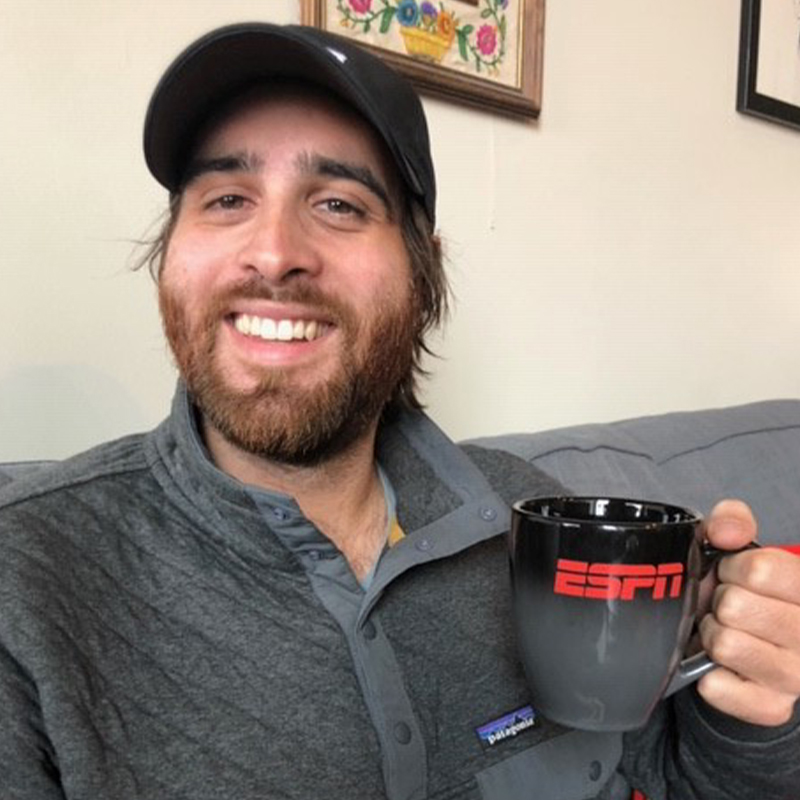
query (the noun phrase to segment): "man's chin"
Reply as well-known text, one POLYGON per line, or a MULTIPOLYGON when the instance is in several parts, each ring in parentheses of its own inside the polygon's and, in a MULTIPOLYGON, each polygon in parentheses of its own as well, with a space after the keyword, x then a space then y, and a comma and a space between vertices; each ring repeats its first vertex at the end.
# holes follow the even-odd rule
POLYGON ((355 395, 356 382, 343 376, 340 380, 316 385, 309 389, 298 388, 283 381, 264 381, 246 391, 232 389, 228 382, 205 380, 188 384, 190 392, 206 423, 214 428, 227 444, 243 452, 277 462, 296 465, 317 464, 336 455, 370 430, 381 411, 373 403, 355 395))

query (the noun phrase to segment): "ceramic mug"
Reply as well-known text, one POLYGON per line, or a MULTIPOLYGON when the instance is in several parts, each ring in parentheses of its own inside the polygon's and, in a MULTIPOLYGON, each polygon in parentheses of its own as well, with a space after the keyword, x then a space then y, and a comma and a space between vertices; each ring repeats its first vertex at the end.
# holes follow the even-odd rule
POLYGON ((513 507, 510 552, 514 621, 522 663, 531 689, 534 707, 547 718, 570 727, 596 731, 623 731, 642 727, 660 699, 691 684, 716 666, 705 653, 683 658, 695 619, 699 582, 725 552, 701 541, 702 516, 692 510, 664 503, 611 497, 542 497, 518 501, 513 507))

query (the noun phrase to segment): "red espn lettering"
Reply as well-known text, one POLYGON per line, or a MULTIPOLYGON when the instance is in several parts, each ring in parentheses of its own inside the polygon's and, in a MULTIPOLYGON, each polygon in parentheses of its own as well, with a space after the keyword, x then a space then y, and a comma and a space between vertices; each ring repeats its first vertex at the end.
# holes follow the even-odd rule
POLYGON ((591 563, 566 559, 558 559, 555 579, 554 592, 558 594, 597 600, 617 600, 630 601, 635 599, 637 591, 650 589, 652 598, 659 601, 668 598, 678 598, 682 592, 684 567, 680 562, 655 565, 649 564, 617 564, 591 563))

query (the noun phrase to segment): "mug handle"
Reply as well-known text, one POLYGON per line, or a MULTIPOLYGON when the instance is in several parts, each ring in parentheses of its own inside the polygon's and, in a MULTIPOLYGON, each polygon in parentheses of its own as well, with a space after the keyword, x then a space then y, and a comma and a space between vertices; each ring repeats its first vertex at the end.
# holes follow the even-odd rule
MULTIPOLYGON (((681 661, 675 674, 662 697, 665 698, 695 682, 718 666, 708 655, 704 650, 681 661)), ((761 548, 757 542, 752 542, 742 548, 735 550, 723 550, 712 545, 707 541, 703 541, 700 546, 701 565, 700 570, 700 580, 706 577, 724 555, 731 555, 751 549, 761 548)))

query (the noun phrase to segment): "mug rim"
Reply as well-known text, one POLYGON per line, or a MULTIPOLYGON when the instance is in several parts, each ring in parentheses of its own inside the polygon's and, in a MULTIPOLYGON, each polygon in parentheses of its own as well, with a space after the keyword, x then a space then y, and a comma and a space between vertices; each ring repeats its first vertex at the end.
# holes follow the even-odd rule
POLYGON ((703 515, 691 507, 661 500, 606 494, 585 494, 573 495, 564 494, 533 496, 519 499, 512 504, 512 511, 527 518, 534 518, 550 523, 574 525, 594 525, 643 529, 650 527, 660 528, 698 523, 703 521, 703 515), (565 513, 560 515, 545 513, 531 505, 582 503, 609 503, 663 509, 666 519, 624 519, 617 515, 612 515, 605 519, 602 515, 590 516, 565 513))

